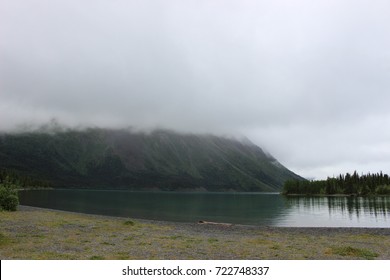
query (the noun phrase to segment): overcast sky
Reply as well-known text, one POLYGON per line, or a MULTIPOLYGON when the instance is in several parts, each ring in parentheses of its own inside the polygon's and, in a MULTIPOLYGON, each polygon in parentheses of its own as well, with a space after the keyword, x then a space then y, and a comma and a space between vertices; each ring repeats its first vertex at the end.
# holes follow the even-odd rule
POLYGON ((244 135, 276 157, 282 164, 305 177, 324 178, 346 172, 390 172, 390 1, 386 0, 234 0, 0 0, 0 131, 14 130, 27 125, 40 125, 54 118, 63 124, 73 126, 87 126, 153 128, 158 127, 187 132, 244 135))

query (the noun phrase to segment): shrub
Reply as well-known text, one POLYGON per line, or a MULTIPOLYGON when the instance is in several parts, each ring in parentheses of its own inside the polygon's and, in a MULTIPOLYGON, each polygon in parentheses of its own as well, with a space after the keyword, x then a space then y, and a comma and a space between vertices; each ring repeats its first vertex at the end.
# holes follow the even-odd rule
POLYGON ((133 221, 129 220, 127 221, 126 222, 125 220, 124 225, 127 225, 134 226, 135 224, 133 221))
POLYGON ((16 211, 17 209, 18 203, 19 205, 19 200, 17 195, 11 194, 1 199, 1 207, 3 210, 10 211, 16 211))
POLYGON ((16 185, 13 184, 7 181, 3 181, 5 182, 0 183, 0 210, 12 211, 16 211, 19 203, 19 199, 18 198, 16 185))

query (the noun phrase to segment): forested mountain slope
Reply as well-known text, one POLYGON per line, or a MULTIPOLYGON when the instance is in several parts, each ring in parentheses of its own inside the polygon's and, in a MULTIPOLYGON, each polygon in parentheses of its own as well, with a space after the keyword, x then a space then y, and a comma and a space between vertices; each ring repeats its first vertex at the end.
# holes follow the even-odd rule
POLYGON ((32 132, 0 135, 0 168, 10 170, 24 176, 44 180, 54 187, 79 188, 129 189, 138 190, 168 190, 249 191, 279 191, 287 179, 300 179, 300 177, 282 166, 277 160, 249 141, 242 141, 209 135, 183 134, 162 130, 158 130, 148 133, 133 132, 129 130, 87 129, 85 130, 66 130, 54 133, 46 132, 32 132))

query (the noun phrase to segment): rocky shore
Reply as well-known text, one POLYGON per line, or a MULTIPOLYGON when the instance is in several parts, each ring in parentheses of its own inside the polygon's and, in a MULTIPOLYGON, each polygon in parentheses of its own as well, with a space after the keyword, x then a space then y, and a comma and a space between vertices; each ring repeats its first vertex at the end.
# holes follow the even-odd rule
POLYGON ((17 212, 0 212, 0 259, 140 259, 302 259, 390 259, 390 228, 312 228, 282 227, 264 227, 208 223, 183 223, 143 220, 75 213, 24 206, 20 206, 17 212))

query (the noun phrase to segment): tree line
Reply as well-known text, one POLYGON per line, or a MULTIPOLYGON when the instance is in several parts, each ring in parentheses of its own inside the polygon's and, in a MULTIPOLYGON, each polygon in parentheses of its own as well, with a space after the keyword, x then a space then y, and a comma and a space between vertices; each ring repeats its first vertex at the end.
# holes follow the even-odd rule
POLYGON ((284 184, 282 193, 286 195, 298 194, 311 195, 334 195, 338 194, 353 195, 358 195, 362 196, 369 195, 390 195, 390 176, 381 172, 371 174, 371 173, 359 175, 356 171, 353 174, 347 173, 345 175, 341 174, 336 177, 329 177, 325 180, 287 180, 284 184))
POLYGON ((28 176, 21 175, 18 173, 12 170, 6 169, 0 169, 0 183, 4 183, 6 182, 12 184, 16 186, 20 189, 27 189, 42 188, 46 188, 51 187, 49 183, 43 180, 38 179, 28 176))

